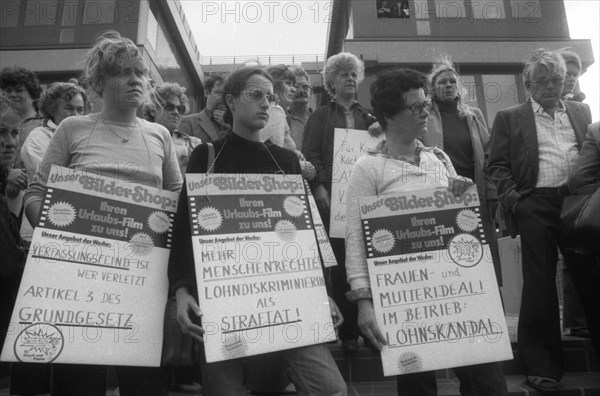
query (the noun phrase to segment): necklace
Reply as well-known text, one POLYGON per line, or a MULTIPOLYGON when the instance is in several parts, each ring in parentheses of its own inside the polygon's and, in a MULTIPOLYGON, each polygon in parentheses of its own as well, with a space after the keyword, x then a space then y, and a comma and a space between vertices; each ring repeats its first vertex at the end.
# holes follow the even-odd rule
POLYGON ((285 175, 285 173, 276 160, 267 146, 263 141, 263 145, 269 154, 273 161, 276 165, 279 170, 276 172, 274 173, 276 174, 280 174, 285 175))
POLYGON ((398 155, 391 152, 387 146, 388 145, 384 145, 384 153, 390 157, 394 159, 406 162, 411 164, 417 166, 420 164, 420 157, 421 147, 417 146, 414 153, 414 158, 402 155, 398 155))
MULTIPOLYGON (((107 124, 103 118, 101 118, 102 122, 113 134, 122 139, 122 143, 127 143, 129 140, 129 136, 122 136, 115 131, 107 124)), ((141 132, 141 128, 137 122, 136 120, 136 123, 137 125, 141 132)))

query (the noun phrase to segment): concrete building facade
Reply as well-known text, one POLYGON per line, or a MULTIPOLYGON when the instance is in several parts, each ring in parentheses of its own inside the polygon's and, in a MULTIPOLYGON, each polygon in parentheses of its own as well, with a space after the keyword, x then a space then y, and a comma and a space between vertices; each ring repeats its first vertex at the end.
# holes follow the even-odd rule
POLYGON ((348 51, 362 58, 366 66, 366 79, 359 87, 359 100, 365 107, 370 108, 369 86, 379 71, 395 67, 411 67, 424 72, 430 71, 432 63, 442 53, 449 55, 459 67, 464 87, 463 94, 467 103, 479 107, 490 124, 498 110, 525 101, 526 95, 521 74, 524 62, 536 48, 557 49, 570 47, 581 56, 584 69, 594 63, 591 40, 574 40, 570 38, 563 0, 420 0, 398 1, 368 0, 334 0, 332 23, 329 29, 327 56, 343 51, 348 51))
POLYGON ((0 5, 0 67, 23 66, 35 72, 43 84, 78 77, 83 69, 85 55, 100 34, 108 30, 116 30, 136 43, 141 50, 152 79, 158 84, 164 81, 176 82, 185 87, 190 98, 192 111, 196 111, 201 103, 203 75, 199 60, 200 55, 188 25, 187 19, 178 0, 153 1, 149 0, 1 0, 0 5))

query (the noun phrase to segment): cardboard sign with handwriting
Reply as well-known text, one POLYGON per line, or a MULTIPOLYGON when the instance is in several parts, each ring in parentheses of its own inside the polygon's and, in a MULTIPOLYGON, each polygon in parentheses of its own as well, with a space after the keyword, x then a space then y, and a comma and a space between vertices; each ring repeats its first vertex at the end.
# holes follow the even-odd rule
POLYGON ((172 222, 177 205, 177 193, 93 175, 81 171, 53 166, 50 173, 38 226, 35 231, 1 357, 2 361, 18 361, 32 363, 67 363, 113 365, 159 366, 161 360, 164 312, 168 288, 167 267, 171 241, 172 222))
POLYGON ((245 174, 186 174, 199 303, 202 308, 206 358, 208 363, 332 341, 336 338, 332 323, 319 252, 302 175, 245 174))
POLYGON ((481 225, 479 209, 480 202, 474 185, 460 197, 455 197, 446 188, 365 198, 358 200, 366 246, 368 268, 377 322, 388 343, 381 352, 384 374, 388 376, 512 359, 512 351, 488 244, 481 225))

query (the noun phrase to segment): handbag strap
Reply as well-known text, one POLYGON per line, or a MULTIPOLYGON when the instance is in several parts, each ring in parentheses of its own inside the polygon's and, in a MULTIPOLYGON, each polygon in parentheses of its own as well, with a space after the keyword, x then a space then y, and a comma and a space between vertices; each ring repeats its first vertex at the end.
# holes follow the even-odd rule
POLYGON ((213 144, 209 142, 207 142, 208 154, 207 169, 207 173, 212 173, 214 165, 215 159, 215 149, 213 144))

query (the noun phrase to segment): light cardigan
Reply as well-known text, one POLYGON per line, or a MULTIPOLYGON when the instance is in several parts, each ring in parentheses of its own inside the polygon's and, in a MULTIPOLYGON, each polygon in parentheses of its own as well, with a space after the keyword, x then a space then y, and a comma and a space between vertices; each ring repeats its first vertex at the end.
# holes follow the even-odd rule
POLYGON ((57 127, 50 119, 44 125, 34 128, 26 139, 21 149, 20 153, 21 159, 25 167, 29 180, 33 180, 36 173, 37 169, 41 162, 48 147, 53 134, 57 127))
POLYGON ((280 105, 274 105, 269 108, 269 119, 266 126, 260 132, 260 138, 262 142, 269 141, 278 146, 285 148, 294 152, 296 151, 296 146, 294 141, 291 137, 290 127, 287 122, 285 110, 280 105))
POLYGON ((448 156, 439 149, 425 147, 417 140, 417 145, 421 148, 420 157, 420 164, 416 166, 404 161, 398 160, 381 153, 372 153, 359 158, 353 167, 347 190, 346 237, 346 262, 347 280, 353 291, 370 287, 364 238, 362 231, 360 214, 358 202, 359 198, 378 196, 388 194, 433 189, 443 187, 448 187, 448 178, 458 176, 448 156), (445 165, 438 155, 447 160, 445 165))
POLYGON ((35 202, 41 202, 50 170, 50 164, 76 169, 84 169, 89 172, 108 177, 113 177, 124 182, 154 187, 177 192, 181 190, 182 180, 172 139, 167 129, 161 125, 153 123, 137 118, 135 124, 128 124, 106 121, 99 118, 99 113, 85 116, 71 116, 62 121, 56 130, 52 138, 32 184, 28 188, 24 200, 25 208, 35 202), (122 142, 125 136, 130 137, 127 143, 122 142))

